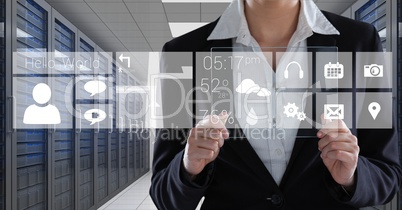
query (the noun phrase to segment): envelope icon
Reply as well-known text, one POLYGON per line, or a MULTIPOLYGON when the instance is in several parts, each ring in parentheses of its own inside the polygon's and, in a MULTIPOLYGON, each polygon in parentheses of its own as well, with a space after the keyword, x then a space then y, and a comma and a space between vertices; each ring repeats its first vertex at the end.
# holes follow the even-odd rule
POLYGON ((325 104, 324 107, 324 119, 329 120, 339 120, 337 119, 343 120, 344 118, 344 104, 325 104))

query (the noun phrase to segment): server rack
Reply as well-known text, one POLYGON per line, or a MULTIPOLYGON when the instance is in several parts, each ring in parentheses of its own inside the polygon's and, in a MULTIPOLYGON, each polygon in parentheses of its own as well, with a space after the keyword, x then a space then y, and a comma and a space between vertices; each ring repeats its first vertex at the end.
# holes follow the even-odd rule
POLYGON ((143 148, 144 154, 143 153, 144 163, 144 167, 143 174, 147 173, 150 169, 150 147, 151 139, 150 141, 151 134, 150 136, 151 132, 150 129, 145 129, 145 135, 143 136, 144 142, 143 148))
MULTIPOLYGON (((53 176, 52 180, 54 180, 53 191, 54 198, 53 205, 55 209, 74 209, 74 171, 74 158, 75 156, 74 151, 75 145, 73 129, 63 129, 55 131, 51 136, 53 144, 53 154, 52 159, 54 167, 52 167, 53 171, 53 176)), ((54 50, 52 52, 58 51, 66 56, 68 56, 72 59, 74 55, 69 55, 69 52, 75 52, 75 45, 76 33, 60 21, 60 18, 55 18, 53 23, 55 28, 54 32, 53 41, 54 50)), ((53 85, 56 94, 54 94, 56 102, 60 104, 64 102, 64 98, 66 83, 64 78, 69 78, 67 81, 73 80, 73 76, 69 74, 59 74, 60 80, 57 76, 54 80, 53 85)), ((62 119, 73 127, 73 117, 66 109, 60 112, 62 119)), ((60 65, 63 64, 56 57, 54 60, 58 61, 60 65)), ((61 71, 65 69, 53 69, 56 71, 61 71)))
MULTIPOLYGON (((47 152, 49 148, 48 139, 48 129, 40 129, 28 130, 18 129, 13 137, 12 146, 13 159, 12 162, 12 176, 17 178, 12 180, 12 186, 17 187, 12 193, 12 207, 19 209, 46 209, 48 206, 47 198, 48 194, 47 190, 49 185, 48 180, 49 175, 48 164, 49 160, 47 152)), ((13 21, 16 26, 16 39, 14 42, 14 52, 47 52, 50 44, 49 34, 50 26, 50 20, 49 15, 51 8, 46 4, 42 2, 35 2, 31 0, 19 0, 12 3, 15 9, 13 16, 16 17, 13 21)), ((22 71, 26 74, 18 75, 23 79, 15 84, 12 91, 20 91, 20 94, 25 95, 26 100, 25 103, 21 102, 21 104, 28 105, 33 103, 31 92, 35 84, 31 80, 47 83, 48 78, 41 75, 48 72, 46 68, 40 69, 28 69, 22 71)), ((23 112, 23 107, 16 107, 14 111, 23 112)), ((21 66, 16 67, 21 69, 21 66)))
MULTIPOLYGON (((108 143, 110 142, 109 135, 112 131, 112 129, 109 130, 104 128, 99 130, 98 137, 98 142, 97 146, 98 150, 97 155, 98 156, 97 161, 97 165, 96 165, 98 173, 96 179, 98 180, 95 182, 96 186, 95 189, 97 189, 96 200, 96 204, 108 197, 108 189, 107 182, 108 184, 109 171, 110 165, 108 160, 110 144, 108 143)), ((111 57, 107 54, 102 52, 102 50, 98 50, 98 59, 100 63, 99 68, 97 73, 105 78, 111 78, 109 70, 111 67, 112 61, 111 57)), ((112 102, 112 99, 105 97, 101 103, 107 104, 112 102)), ((108 89, 106 91, 106 95, 109 96, 112 90, 108 89)), ((109 116, 110 119, 113 119, 113 116, 109 116)), ((112 126, 112 123, 109 123, 108 126, 112 126)), ((112 110, 106 110, 107 113, 112 110)))
MULTIPOLYGON (((143 123, 142 123, 140 119, 138 119, 138 125, 136 129, 136 131, 134 135, 135 145, 135 170, 136 176, 141 176, 142 172, 142 156, 141 158, 142 150, 142 138, 141 138, 143 130, 141 127, 143 123)), ((135 113, 141 114, 142 104, 141 94, 137 93, 134 95, 135 99, 135 113)), ((135 84, 136 86, 140 84, 137 81, 135 84)))
MULTIPOLYGON (((142 141, 142 152, 141 156, 142 160, 142 175, 149 171, 150 163, 150 129, 148 128, 144 128, 143 131, 143 133, 141 137, 142 141)), ((148 107, 148 102, 146 97, 142 99, 142 106, 148 107)), ((142 118, 142 120, 145 127, 146 121, 145 112, 142 118)))
MULTIPOLYGON (((119 135, 120 151, 120 166, 119 187, 123 186, 127 183, 128 175, 128 159, 127 150, 128 152, 127 143, 127 133, 128 129, 127 128, 127 124, 129 121, 127 116, 128 112, 127 114, 126 98, 124 94, 120 94, 119 97, 119 108, 118 112, 120 129, 119 135)), ((128 85, 128 74, 124 71, 123 71, 119 73, 119 85, 123 86, 123 87, 128 85)))
MULTIPOLYGON (((79 194, 79 205, 77 209, 82 209, 80 210, 88 209, 94 205, 94 151, 97 139, 94 130, 81 127, 79 127, 78 134, 79 147, 77 151, 79 159, 78 163, 79 173, 78 179, 79 189, 78 196, 79 194)), ((79 59, 84 61, 95 60, 95 44, 88 38, 84 34, 79 34, 79 59)), ((77 98, 76 103, 80 113, 80 117, 75 119, 80 120, 79 125, 82 126, 83 122, 82 115, 85 110, 83 107, 95 109, 95 99, 83 99, 89 94, 81 87, 76 90, 77 98)), ((92 65, 88 63, 84 67, 79 69, 77 73, 80 77, 93 77, 95 72, 92 65)), ((79 83, 83 81, 76 81, 79 83)))
POLYGON ((3 56, 5 58, 4 63, 5 68, 3 72, 4 78, 5 83, 0 84, 4 90, 6 100, 4 125, 5 131, 5 137, 4 141, 5 145, 5 156, 3 156, 4 162, 5 163, 3 171, 5 175, 3 178, 5 189, 3 200, 3 209, 12 209, 13 201, 11 194, 13 194, 12 190, 16 188, 12 185, 13 169, 12 171, 13 159, 12 146, 13 146, 11 141, 15 139, 14 136, 13 120, 12 118, 14 110, 13 109, 14 98, 12 96, 12 82, 10 78, 12 78, 12 71, 6 71, 6 69, 11 69, 13 64, 9 61, 13 58, 12 54, 13 50, 12 48, 14 43, 13 34, 14 23, 12 21, 13 11, 12 13, 13 3, 9 0, 3 0, 2 4, 4 12, 4 32, 5 48, 3 48, 5 53, 3 56))
POLYGON ((107 182, 108 176, 107 172, 109 167, 107 163, 108 149, 107 140, 108 136, 106 131, 103 128, 98 135, 99 135, 98 140, 98 166, 97 187, 97 199, 100 201, 104 199, 108 194, 107 182))
MULTIPOLYGON (((145 125, 145 121, 144 110, 146 106, 146 97, 142 95, 144 93, 137 93, 134 95, 135 99, 135 113, 136 113, 140 116, 137 120, 137 130, 134 134, 135 144, 135 168, 136 176, 141 176, 145 173, 146 169, 145 165, 149 157, 144 156, 147 154, 150 154, 145 151, 145 148, 147 148, 147 142, 148 130, 144 129, 145 125)), ((136 81, 135 85, 138 86, 141 84, 137 81, 136 81)))
POLYGON ((119 138, 117 122, 117 95, 116 96, 117 88, 117 68, 116 66, 113 62, 112 66, 113 82, 113 116, 116 116, 116 117, 113 118, 113 127, 110 139, 110 160, 111 166, 109 184, 109 194, 115 193, 119 186, 119 152, 119 138))
MULTIPOLYGON (((50 180, 53 180, 51 197, 52 203, 52 209, 74 209, 75 180, 74 171, 75 154, 74 125, 73 115, 67 110, 60 107, 60 114, 64 124, 71 127, 70 129, 57 129, 51 134, 52 152, 51 154, 52 176, 50 180)), ((53 96, 54 104, 63 104, 65 99, 65 95, 68 91, 67 90, 68 82, 73 81, 74 79, 75 66, 64 66, 66 57, 71 61, 75 58, 76 44, 77 33, 77 29, 69 22, 60 15, 57 11, 53 10, 52 13, 52 34, 53 41, 52 44, 51 55, 50 55, 56 64, 53 70, 51 69, 55 76, 52 80, 52 85, 54 91, 53 96)), ((70 98, 74 97, 70 94, 70 98)))
MULTIPOLYGON (((5 150, 6 128, 6 109, 5 104, 7 103, 6 94, 6 79, 5 81, 6 75, 5 56, 6 52, 5 39, 6 34, 4 29, 0 37, 0 209, 5 209, 5 181, 6 176, 5 171, 5 154, 6 154, 5 150)), ((3 29, 6 22, 5 11, 5 0, 0 0, 0 20, 3 24, 3 29)))
MULTIPOLYGON (((128 145, 129 159, 128 157, 129 162, 129 166, 128 177, 129 181, 133 180, 135 177, 135 140, 133 134, 136 131, 134 127, 136 122, 132 119, 129 119, 129 131, 128 133, 129 137, 128 141, 128 145)), ((129 111, 131 116, 135 115, 135 96, 131 94, 130 93, 127 97, 127 108, 129 111)), ((133 77, 129 77, 128 80, 128 84, 131 86, 135 86, 135 80, 133 77)), ((132 118, 134 117, 129 117, 132 118)))
POLYGON ((386 0, 370 0, 358 9, 355 13, 355 19, 358 20, 372 24, 372 25, 379 31, 384 50, 385 48, 386 50, 386 39, 387 17, 387 7, 386 0))
MULTIPOLYGON (((396 13, 395 15, 397 18, 396 17, 397 22, 395 24, 394 28, 397 29, 395 33, 396 45, 396 50, 395 50, 397 54, 396 58, 397 76, 396 78, 397 82, 396 88, 397 94, 397 104, 398 110, 397 108, 398 124, 398 130, 400 145, 399 144, 400 158, 401 162, 402 160, 402 153, 401 155, 402 148, 402 144, 401 140, 402 134, 402 24, 401 26, 402 20, 402 2, 398 1, 395 9, 396 13)), ((398 205, 398 209, 402 210, 402 195, 401 191, 402 189, 400 189, 398 205)))

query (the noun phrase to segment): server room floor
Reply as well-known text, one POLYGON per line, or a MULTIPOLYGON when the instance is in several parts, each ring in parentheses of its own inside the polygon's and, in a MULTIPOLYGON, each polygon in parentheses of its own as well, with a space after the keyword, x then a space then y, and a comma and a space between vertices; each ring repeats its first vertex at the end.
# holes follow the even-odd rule
POLYGON ((131 210, 135 209, 142 210, 157 210, 156 206, 153 203, 149 195, 149 190, 151 182, 151 173, 147 173, 121 192, 106 203, 101 207, 97 210, 131 210))
MULTIPOLYGON (((149 172, 121 192, 106 203, 101 207, 97 210, 134 210, 132 209, 141 210, 157 210, 157 209, 149 195, 149 190, 151 183, 151 172, 149 172)), ((202 200, 197 208, 199 210, 202 202, 202 200)))

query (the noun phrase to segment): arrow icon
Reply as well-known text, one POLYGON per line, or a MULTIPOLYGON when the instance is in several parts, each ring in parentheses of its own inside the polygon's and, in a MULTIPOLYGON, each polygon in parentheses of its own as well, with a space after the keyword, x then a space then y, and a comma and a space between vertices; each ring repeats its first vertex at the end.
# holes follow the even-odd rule
POLYGON ((128 62, 128 66, 127 64, 128 68, 130 68, 130 64, 131 62, 130 57, 125 57, 123 54, 123 53, 119 56, 119 60, 122 62, 124 62, 124 60, 127 60, 128 62))

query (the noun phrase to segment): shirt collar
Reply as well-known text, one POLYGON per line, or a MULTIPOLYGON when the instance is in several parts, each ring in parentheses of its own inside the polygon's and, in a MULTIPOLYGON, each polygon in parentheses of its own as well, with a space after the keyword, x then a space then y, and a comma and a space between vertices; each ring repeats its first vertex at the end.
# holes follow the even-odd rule
MULTIPOLYGON (((237 42, 244 43, 242 44, 250 43, 251 37, 248 27, 244 11, 244 0, 233 0, 233 1, 224 12, 221 17, 216 26, 210 35, 207 40, 217 40, 222 39, 237 38, 237 42)), ((296 34, 303 32, 307 34, 314 32, 319 34, 328 35, 340 35, 339 31, 334 27, 319 9, 313 1, 314 0, 301 0, 301 6, 299 20, 297 29, 295 33, 296 34)))

